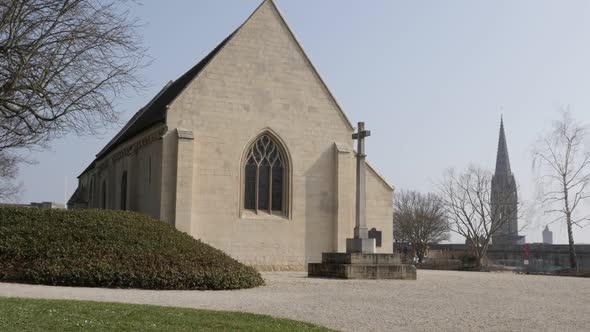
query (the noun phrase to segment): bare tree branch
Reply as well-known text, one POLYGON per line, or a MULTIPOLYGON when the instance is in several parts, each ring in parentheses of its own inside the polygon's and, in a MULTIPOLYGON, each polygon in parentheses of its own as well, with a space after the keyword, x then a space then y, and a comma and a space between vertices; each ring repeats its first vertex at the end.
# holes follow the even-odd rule
POLYGON ((146 65, 145 49, 141 45, 141 40, 137 34, 138 21, 132 18, 124 5, 125 1, 104 0, 0 0, 0 151, 17 148, 30 148, 71 132, 78 134, 95 133, 116 120, 118 115, 114 107, 114 101, 129 88, 144 87, 137 71, 146 65))
MULTIPOLYGON (((469 166, 463 173, 457 174, 452 168, 447 171, 439 185, 439 194, 444 204, 446 214, 450 222, 450 230, 465 238, 477 260, 478 267, 481 268, 493 235, 497 233, 499 229, 511 219, 511 215, 504 212, 504 204, 492 204, 491 189, 492 172, 473 166, 469 166)), ((507 192, 502 194, 509 196, 516 193, 507 192)))
POLYGON ((393 222, 394 238, 399 242, 411 244, 420 262, 423 260, 428 244, 437 243, 449 239, 449 223, 446 217, 443 202, 436 194, 429 193, 425 195, 414 191, 401 191, 394 197, 394 209, 393 222))
POLYGON ((15 183, 18 173, 18 165, 25 160, 18 155, 8 153, 7 151, 0 151, 0 202, 16 202, 22 191, 22 184, 15 183))

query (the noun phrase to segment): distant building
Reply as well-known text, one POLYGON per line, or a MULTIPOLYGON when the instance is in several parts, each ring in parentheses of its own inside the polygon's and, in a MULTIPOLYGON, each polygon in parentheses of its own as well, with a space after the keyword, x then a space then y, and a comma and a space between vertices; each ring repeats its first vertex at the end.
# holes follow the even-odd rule
POLYGON ((22 207, 30 208, 51 209, 64 209, 65 205, 61 203, 49 202, 32 202, 29 204, 18 204, 4 203, 0 203, 0 207, 22 207))
POLYGON ((548 225, 546 225, 546 226, 542 233, 543 241, 544 244, 553 244, 553 232, 548 229, 548 225))
POLYGON ((515 178, 511 170, 506 139, 504 131, 503 119, 501 119, 495 170, 492 180, 491 187, 492 223, 501 220, 502 224, 497 231, 492 237, 492 244, 520 244, 524 243, 524 236, 518 236, 518 200, 516 183, 515 178))
POLYGON ((40 203, 35 202, 31 202, 30 206, 43 209, 64 209, 65 207, 65 205, 61 203, 49 202, 38 202, 40 203))
MULTIPOLYGON (((541 271, 551 271, 551 268, 559 267, 566 269, 570 267, 569 256, 569 245, 565 244, 530 243, 527 248, 525 244, 509 245, 496 244, 489 247, 486 255, 489 264, 496 265, 504 265, 508 262, 523 266, 525 259, 529 261, 528 266, 533 267, 541 271)), ((468 245, 462 244, 430 244, 430 251, 439 251, 436 256, 451 259, 456 259, 465 256, 471 255, 471 251, 468 245)), ((590 268, 590 245, 576 244, 575 247, 579 267, 585 269, 590 268)))

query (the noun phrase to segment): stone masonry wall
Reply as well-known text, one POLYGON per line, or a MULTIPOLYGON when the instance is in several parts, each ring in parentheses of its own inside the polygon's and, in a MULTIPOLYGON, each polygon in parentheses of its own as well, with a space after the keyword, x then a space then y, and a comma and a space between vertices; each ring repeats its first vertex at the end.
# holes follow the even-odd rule
MULTIPOLYGON (((200 74, 170 106, 166 123, 170 129, 181 128, 192 131, 194 135, 194 159, 192 183, 179 183, 180 187, 192 185, 192 202, 191 235, 227 252, 237 259, 264 269, 304 269, 308 262, 320 262, 322 252, 335 250, 333 235, 335 215, 334 142, 345 142, 352 147, 352 128, 338 108, 289 33, 271 2, 266 2, 237 33, 200 74), (288 217, 270 216, 257 216, 242 212, 241 184, 244 153, 250 143, 260 134, 268 129, 283 142, 291 163, 290 174, 290 208, 288 217)), ((377 194, 369 195, 371 202, 367 205, 375 208, 371 219, 390 213, 383 206, 384 190, 371 180, 368 188, 379 190, 377 194)), ((389 232, 386 225, 380 225, 384 235, 389 232)), ((391 215, 385 219, 391 224, 391 215)), ((186 190, 178 187, 177 192, 186 190)))
POLYGON ((127 171, 127 210, 143 213, 157 219, 160 219, 160 191, 162 151, 162 139, 156 138, 145 144, 140 143, 151 135, 156 135, 161 128, 156 128, 147 131, 126 142, 100 160, 96 161, 96 166, 80 176, 80 184, 87 192, 86 196, 89 200, 88 208, 103 208, 103 181, 106 185, 106 209, 121 209, 121 202, 122 188, 121 184, 123 173, 127 171), (94 185, 90 185, 94 178, 94 185))

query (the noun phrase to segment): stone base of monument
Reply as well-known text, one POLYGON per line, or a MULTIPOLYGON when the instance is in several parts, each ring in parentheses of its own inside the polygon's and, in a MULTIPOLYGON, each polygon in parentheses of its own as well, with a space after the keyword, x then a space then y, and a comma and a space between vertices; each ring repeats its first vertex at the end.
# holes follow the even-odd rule
POLYGON ((375 253, 376 249, 376 243, 375 239, 371 238, 347 238, 346 243, 347 253, 375 253))
POLYGON ((413 265, 402 264, 399 256, 393 254, 359 253, 322 253, 322 263, 312 263, 308 264, 308 277, 315 277, 333 278, 348 279, 389 279, 416 280, 417 276, 416 269, 413 265))

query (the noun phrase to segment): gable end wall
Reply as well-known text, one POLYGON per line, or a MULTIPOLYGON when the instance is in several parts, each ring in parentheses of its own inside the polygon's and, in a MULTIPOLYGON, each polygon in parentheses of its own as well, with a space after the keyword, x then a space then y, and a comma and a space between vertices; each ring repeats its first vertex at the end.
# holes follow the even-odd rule
MULTIPOLYGON (((351 127, 298 45, 271 2, 265 2, 237 32, 200 74, 178 97, 169 107, 166 124, 171 130, 181 127, 194 133, 193 150, 194 156, 192 188, 191 235, 227 252, 237 259, 262 269, 304 270, 307 263, 320 261, 322 252, 334 250, 333 229, 336 216, 334 142, 346 142, 352 150, 351 127), (288 218, 244 216, 241 209, 242 157, 247 146, 255 137, 269 128, 283 141, 291 158, 290 182, 290 212, 288 218)), ((374 201, 382 202, 381 196, 374 201)))

